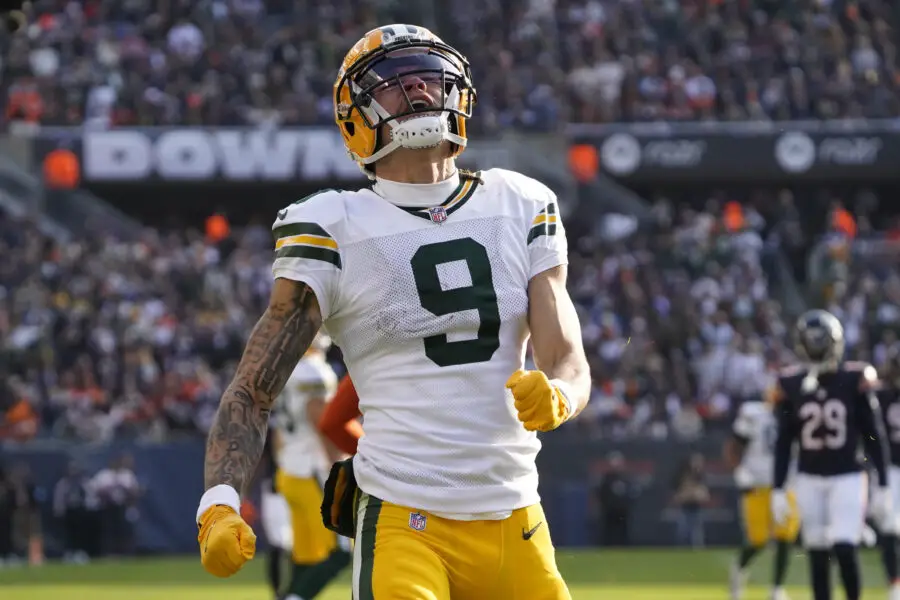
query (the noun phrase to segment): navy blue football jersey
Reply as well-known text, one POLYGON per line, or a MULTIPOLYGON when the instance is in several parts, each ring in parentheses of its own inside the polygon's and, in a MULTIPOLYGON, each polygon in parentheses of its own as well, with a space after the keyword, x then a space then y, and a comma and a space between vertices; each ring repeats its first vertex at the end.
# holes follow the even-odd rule
MULTIPOLYGON (((877 378, 873 367, 865 363, 847 361, 834 371, 818 373, 814 379, 806 368, 796 368, 786 371, 779 377, 780 399, 777 411, 780 443, 775 451, 787 456, 776 457, 776 463, 787 464, 793 442, 798 442, 798 472, 812 475, 831 476, 862 471, 864 462, 864 449, 883 429, 879 418, 874 417, 880 412, 872 394, 877 378)), ((779 486, 779 469, 776 465, 776 486, 779 486)))

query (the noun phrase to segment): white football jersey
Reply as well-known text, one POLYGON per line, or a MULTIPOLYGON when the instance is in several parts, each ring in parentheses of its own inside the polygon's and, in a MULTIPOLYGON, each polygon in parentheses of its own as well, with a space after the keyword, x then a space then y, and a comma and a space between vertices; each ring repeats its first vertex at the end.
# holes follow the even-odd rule
POLYGON ((328 460, 315 423, 311 423, 307 417, 307 405, 311 398, 321 398, 328 402, 335 392, 337 385, 337 378, 332 368, 321 355, 311 354, 300 360, 276 402, 276 424, 284 444, 277 454, 278 468, 295 477, 308 478, 327 474, 328 460))
POLYGON ((528 281, 543 271, 567 263, 567 245, 554 193, 541 183, 512 171, 493 169, 465 177, 439 208, 401 208, 368 189, 357 191, 324 191, 283 209, 272 228, 277 241, 273 276, 307 283, 316 294, 328 333, 340 347, 359 396, 365 431, 353 463, 361 490, 389 502, 446 514, 468 515, 506 512, 539 502, 535 458, 541 442, 518 421, 511 394, 504 386, 509 376, 523 365, 528 334, 528 281))
POLYGON ((746 401, 740 406, 738 414, 733 425, 733 430, 735 434, 746 441, 745 449, 739 469, 750 477, 745 481, 738 481, 739 487, 746 488, 771 487, 773 482, 774 458, 774 449, 777 432, 777 423, 770 404, 760 401, 746 401))

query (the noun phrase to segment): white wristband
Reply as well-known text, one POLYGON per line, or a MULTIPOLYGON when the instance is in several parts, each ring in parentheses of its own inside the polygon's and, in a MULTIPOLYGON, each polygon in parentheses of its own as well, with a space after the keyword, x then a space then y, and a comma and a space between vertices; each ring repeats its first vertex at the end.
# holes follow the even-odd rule
POLYGON ((557 390, 559 394, 567 406, 568 412, 566 419, 567 421, 574 416, 575 407, 572 402, 572 397, 571 386, 565 381, 558 379, 551 379, 550 382, 557 390))
POLYGON ((217 505, 224 505, 233 509, 236 513, 240 514, 241 501, 238 493, 232 486, 225 484, 219 484, 207 490, 201 498, 195 519, 199 523, 201 516, 211 507, 217 505))

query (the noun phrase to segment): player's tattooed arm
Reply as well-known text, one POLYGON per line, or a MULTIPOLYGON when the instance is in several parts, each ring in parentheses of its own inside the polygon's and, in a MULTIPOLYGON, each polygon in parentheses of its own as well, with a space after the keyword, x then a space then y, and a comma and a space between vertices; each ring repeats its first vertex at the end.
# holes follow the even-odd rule
POLYGON ((592 385, 589 366, 584 350, 579 317, 566 287, 567 266, 560 265, 540 273, 531 279, 528 290, 529 300, 528 322, 531 331, 534 362, 549 378, 563 381, 567 384, 572 395, 570 399, 574 405, 573 417, 582 411, 589 399, 592 385))
POLYGON ((205 485, 207 489, 219 484, 229 484, 240 493, 245 493, 264 448, 270 412, 276 398, 321 326, 322 318, 314 292, 305 284, 284 279, 276 279, 268 307, 252 331, 233 380, 224 393, 208 437, 205 464, 205 485))

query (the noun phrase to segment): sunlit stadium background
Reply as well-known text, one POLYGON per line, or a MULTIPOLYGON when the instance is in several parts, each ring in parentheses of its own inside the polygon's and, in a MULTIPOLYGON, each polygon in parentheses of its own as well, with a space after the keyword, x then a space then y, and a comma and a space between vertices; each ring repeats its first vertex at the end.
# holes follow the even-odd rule
MULTIPOLYGON (((601 598, 700 600, 726 597, 727 570, 741 535, 733 485, 719 455, 737 406, 758 395, 773 371, 793 357, 786 335, 795 316, 808 307, 829 308, 844 321, 851 356, 884 367, 900 346, 900 73, 897 62, 900 3, 877 0, 42 0, 31 3, 20 31, 0 34, 3 133, 0 137, 0 594, 2 600, 110 599, 239 600, 269 597, 258 560, 232 581, 216 582, 198 564, 193 516, 202 488, 203 437, 249 328, 261 312, 270 284, 270 225, 278 208, 320 188, 365 185, 330 121, 332 78, 347 47, 378 23, 411 22, 426 25, 470 57, 479 94, 465 167, 516 169, 547 183, 559 196, 571 246, 571 291, 580 311, 595 384, 592 403, 580 419, 543 438, 541 491, 563 569, 577 600, 601 598), (67 518, 58 485, 72 464, 90 479, 111 467, 133 469, 141 490, 133 505, 117 505, 113 497, 75 519, 67 518), (65 549, 72 535, 83 538, 87 557, 65 549)), ((875 556, 866 555, 865 582, 877 596, 885 586, 875 556)), ((769 560, 754 570, 750 599, 764 599, 769 560)), ((805 598, 806 567, 800 557, 790 575, 794 597, 805 598)), ((344 579, 328 588, 326 599, 350 597, 344 579)))

